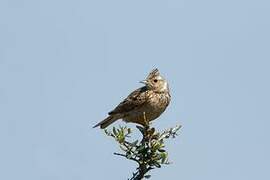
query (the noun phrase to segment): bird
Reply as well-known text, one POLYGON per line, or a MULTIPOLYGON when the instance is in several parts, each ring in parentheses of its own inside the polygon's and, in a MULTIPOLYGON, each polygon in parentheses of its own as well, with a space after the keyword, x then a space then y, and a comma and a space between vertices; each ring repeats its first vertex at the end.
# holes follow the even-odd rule
POLYGON ((121 119, 126 122, 136 123, 140 125, 145 126, 149 125, 149 122, 156 119, 165 111, 171 100, 171 97, 168 83, 165 78, 162 77, 158 69, 154 68, 148 75, 146 79, 139 82, 144 84, 144 86, 137 89, 131 93, 113 110, 108 113, 108 117, 103 120, 94 126, 92 128, 99 127, 102 129, 106 128, 117 120, 121 119))

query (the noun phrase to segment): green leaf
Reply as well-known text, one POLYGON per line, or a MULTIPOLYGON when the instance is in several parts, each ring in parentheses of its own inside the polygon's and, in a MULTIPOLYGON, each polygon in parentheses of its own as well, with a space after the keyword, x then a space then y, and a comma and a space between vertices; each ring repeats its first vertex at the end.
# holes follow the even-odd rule
POLYGON ((126 151, 124 152, 128 151, 125 146, 121 145, 119 146, 121 150, 126 151))
POLYGON ((144 150, 146 148, 142 145, 140 145, 138 149, 137 147, 137 151, 140 152, 144 150))
POLYGON ((152 145, 152 149, 151 147, 152 151, 155 151, 161 148, 163 146, 159 143, 161 142, 155 141, 154 141, 152 145))
POLYGON ((128 159, 132 158, 132 154, 128 152, 127 152, 126 156, 128 159))
POLYGON ((110 132, 106 129, 104 131, 106 135, 110 136, 110 132))
POLYGON ((166 152, 166 150, 162 149, 158 149, 159 152, 166 152))
POLYGON ((145 130, 144 128, 140 126, 136 126, 140 131, 143 135, 145 130))
POLYGON ((147 179, 148 179, 152 176, 150 175, 145 175, 144 177, 147 179))
POLYGON ((161 166, 158 162, 154 162, 154 166, 156 166, 158 168, 162 167, 161 166))
POLYGON ((135 141, 129 144, 133 147, 136 147, 138 142, 138 140, 135 141))
POLYGON ((161 159, 161 163, 164 164, 167 159, 168 155, 167 153, 163 152, 164 153, 160 153, 161 159))
POLYGON ((116 135, 117 135, 117 132, 115 127, 113 127, 113 134, 116 135))
POLYGON ((125 136, 121 133, 119 133, 117 137, 117 141, 120 143, 123 143, 125 140, 125 136))

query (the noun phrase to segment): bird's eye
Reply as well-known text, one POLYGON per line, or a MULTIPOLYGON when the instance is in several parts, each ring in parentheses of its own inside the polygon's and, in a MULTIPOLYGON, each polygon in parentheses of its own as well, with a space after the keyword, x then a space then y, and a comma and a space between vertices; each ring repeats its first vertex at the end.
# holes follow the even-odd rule
POLYGON ((154 79, 155 84, 157 82, 159 81, 156 79, 154 79))

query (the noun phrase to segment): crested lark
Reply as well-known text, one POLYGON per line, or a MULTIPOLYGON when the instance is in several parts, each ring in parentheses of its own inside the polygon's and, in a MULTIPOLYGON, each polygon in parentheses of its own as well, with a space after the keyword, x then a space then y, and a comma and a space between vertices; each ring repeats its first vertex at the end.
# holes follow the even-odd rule
POLYGON ((163 113, 170 102, 171 97, 169 91, 168 83, 159 73, 158 69, 153 69, 150 73, 145 80, 140 82, 146 85, 134 91, 112 111, 108 113, 109 115, 108 117, 94 126, 95 127, 99 126, 103 129, 105 128, 120 118, 126 122, 131 122, 140 124, 144 126, 148 124, 151 121, 159 117, 163 113))

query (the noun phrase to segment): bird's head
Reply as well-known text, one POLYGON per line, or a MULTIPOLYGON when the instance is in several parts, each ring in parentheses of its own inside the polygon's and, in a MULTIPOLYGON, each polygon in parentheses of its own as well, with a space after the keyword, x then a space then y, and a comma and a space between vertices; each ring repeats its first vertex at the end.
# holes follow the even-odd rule
POLYGON ((144 81, 141 81, 141 83, 145 84, 147 88, 148 88, 156 92, 168 92, 169 90, 168 84, 166 80, 161 76, 157 68, 153 69, 155 70, 152 70, 144 81))

